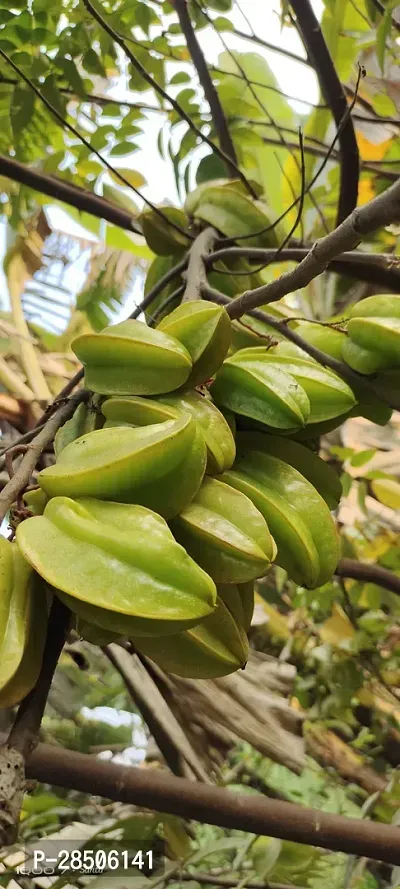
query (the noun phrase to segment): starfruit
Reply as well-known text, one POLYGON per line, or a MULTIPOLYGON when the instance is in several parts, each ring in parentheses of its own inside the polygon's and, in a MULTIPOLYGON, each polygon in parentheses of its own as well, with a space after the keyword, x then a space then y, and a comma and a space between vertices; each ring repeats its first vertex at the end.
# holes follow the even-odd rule
POLYGON ((234 617, 221 598, 218 598, 215 612, 198 625, 178 634, 160 639, 148 638, 132 638, 134 645, 140 652, 154 661, 164 670, 180 676, 199 679, 211 679, 227 675, 245 666, 248 656, 248 642, 243 627, 235 621, 234 617))
POLYGON ((208 393, 204 395, 194 391, 186 391, 182 393, 172 393, 156 398, 162 403, 191 414, 201 428, 204 436, 207 448, 207 462, 206 473, 212 475, 221 473, 233 464, 236 452, 234 434, 234 420, 232 424, 233 432, 228 420, 221 412, 216 406, 208 393))
MULTIPOLYGON (((363 374, 374 373, 378 370, 387 366, 387 361, 377 354, 363 349, 352 342, 345 331, 334 327, 305 321, 301 321, 295 327, 296 331, 306 342, 339 361, 343 361, 359 373, 363 374)), ((385 425, 390 419, 392 411, 372 390, 370 386, 360 382, 352 382, 351 387, 357 402, 357 408, 337 417, 337 423, 329 428, 334 428, 352 416, 362 416, 380 425, 385 425)), ((310 430, 310 437, 320 435, 330 430, 324 425, 310 430)), ((305 351, 301 350, 303 359, 311 360, 305 351)))
POLYGON ((222 482, 215 479, 206 478, 192 502, 170 524, 176 538, 196 561, 217 583, 240 583, 265 575, 276 553, 276 548, 264 518, 249 499, 222 482))
POLYGON ((179 254, 184 249, 190 246, 190 237, 184 233, 188 223, 187 218, 181 209, 172 207, 168 205, 159 207, 159 213, 152 209, 145 209, 138 218, 142 227, 144 236, 149 247, 155 254, 164 256, 172 254, 179 254), (179 227, 182 231, 178 231, 179 227))
POLYGON ((108 502, 86 498, 74 501, 66 497, 54 497, 47 505, 43 516, 27 519, 17 527, 18 544, 25 558, 55 591, 66 600, 79 617, 120 635, 147 633, 157 635, 174 632, 194 624, 212 612, 215 604, 216 594, 214 583, 174 539, 164 520, 144 507, 108 502))
POLYGON ((254 442, 253 433, 242 433, 237 437, 238 454, 233 469, 223 474, 222 480, 249 497, 266 519, 278 549, 275 562, 285 569, 296 583, 312 589, 320 586, 332 577, 339 558, 338 537, 335 525, 326 503, 311 483, 297 469, 265 451, 262 442, 264 436, 260 434, 254 442))
POLYGON ((189 387, 195 387, 205 382, 212 377, 221 365, 228 352, 231 341, 231 323, 228 315, 224 307, 200 299, 186 302, 182 304, 160 322, 157 329, 182 343, 189 353, 193 363, 193 367, 185 385, 189 387))
POLYGON ((255 432, 248 436, 251 441, 251 446, 278 458, 298 470, 315 488, 331 509, 336 509, 342 495, 342 485, 339 477, 329 464, 315 453, 300 443, 285 437, 268 434, 262 434, 255 432))
POLYGON ((181 416, 183 412, 191 415, 199 425, 204 436, 207 449, 207 460, 206 473, 211 475, 220 473, 232 465, 235 457, 235 443, 233 434, 224 416, 213 403, 208 395, 203 395, 195 391, 188 391, 183 393, 173 393, 152 399, 146 399, 139 397, 111 398, 104 402, 102 410, 106 419, 105 428, 126 424, 134 426, 143 426, 164 421, 181 416))
POLYGON ((102 426, 102 415, 96 404, 87 405, 86 403, 80 403, 76 409, 71 419, 58 429, 54 441, 54 451, 57 458, 61 450, 77 438, 102 426))
POLYGON ((350 310, 350 319, 347 324, 347 331, 352 341, 361 348, 374 352, 393 367, 400 366, 400 295, 388 294, 381 294, 369 297, 356 303, 350 310))
POLYGON ((355 396, 347 383, 332 371, 322 366, 311 358, 305 356, 303 351, 293 344, 286 342, 282 342, 270 347, 259 346, 241 350, 232 357, 233 363, 237 359, 242 366, 243 361, 249 363, 255 361, 258 367, 259 362, 263 362, 268 366, 282 370, 294 378, 295 382, 303 388, 309 400, 310 408, 308 423, 319 423, 340 416, 352 409, 356 402, 355 396))
POLYGON ((254 582, 248 582, 240 584, 218 584, 217 589, 218 595, 222 600, 233 616, 237 624, 243 627, 244 631, 247 633, 251 625, 254 609, 255 600, 254 595, 254 582))
POLYGON ((107 327, 99 333, 85 334, 72 341, 72 349, 85 367, 85 382, 87 387, 98 393, 106 395, 153 395, 172 391, 186 382, 192 369, 192 361, 188 352, 180 342, 159 330, 155 330, 136 320, 128 320, 121 323, 107 327))
POLYGON ((28 491, 23 494, 23 500, 25 505, 33 515, 42 515, 48 500, 47 496, 44 491, 39 488, 35 488, 28 491))
MULTIPOLYGON (((112 643, 120 638, 120 634, 112 632, 111 630, 101 628, 79 617, 75 614, 75 624, 74 629, 81 639, 83 639, 93 645, 99 646, 101 647, 112 643)), ((72 604, 76 601, 71 597, 64 596, 65 603, 68 599, 72 604)))
POLYGON ((186 197, 185 208, 188 215, 207 223, 228 237, 247 237, 246 243, 250 246, 270 247, 278 245, 278 236, 275 228, 271 223, 272 219, 269 207, 263 202, 254 200, 246 195, 229 182, 225 183, 206 182, 202 184, 186 197))
POLYGON ((310 403, 304 388, 287 372, 273 363, 266 362, 261 354, 249 358, 247 353, 252 350, 245 349, 237 352, 223 363, 211 387, 212 396, 218 407, 227 408, 238 414, 260 422, 271 428, 288 431, 299 429, 306 425, 310 412, 310 403))
POLYGON ((55 465, 45 468, 38 476, 39 484, 49 497, 60 495, 75 497, 97 497, 102 499, 141 504, 169 518, 175 515, 189 503, 199 488, 206 467, 206 448, 203 434, 193 419, 186 413, 176 419, 140 428, 120 427, 97 430, 77 439, 62 450, 55 465))
POLYGON ((47 627, 47 602, 44 590, 39 580, 23 557, 16 543, 12 543, 0 536, 0 707, 9 707, 21 701, 35 685, 41 667, 47 627))

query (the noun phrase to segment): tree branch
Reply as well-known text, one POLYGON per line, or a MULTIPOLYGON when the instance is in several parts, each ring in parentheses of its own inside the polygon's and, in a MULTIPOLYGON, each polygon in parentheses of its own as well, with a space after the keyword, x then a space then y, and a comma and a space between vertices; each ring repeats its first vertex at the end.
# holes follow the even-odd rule
POLYGON ((94 154, 111 174, 143 200, 146 205, 151 208, 156 215, 161 218, 166 224, 191 240, 191 235, 163 213, 163 211, 142 194, 132 183, 101 154, 79 130, 60 114, 58 110, 43 94, 34 83, 4 51, 0 48, 0 56, 8 63, 24 82, 40 100, 61 126, 69 132, 83 144, 89 152, 94 154))
POLYGON ((195 240, 189 254, 189 259, 187 271, 185 275, 186 279, 186 287, 183 295, 182 302, 197 300, 202 298, 202 287, 207 285, 207 281, 205 264, 207 256, 213 248, 218 237, 217 233, 212 227, 208 227, 201 232, 195 240))
POLYGON ((398 181, 368 203, 352 212, 336 229, 314 243, 307 255, 294 270, 285 273, 273 281, 239 296, 231 302, 227 312, 231 318, 238 318, 256 307, 281 298, 287 294, 304 287, 325 270, 330 262, 345 252, 353 249, 360 244, 363 238, 380 228, 400 221, 400 178, 398 181))
MULTIPOLYGON (((338 130, 342 121, 348 110, 346 97, 338 76, 334 63, 330 54, 317 18, 309 0, 290 0, 307 53, 311 60, 318 77, 323 95, 330 107, 338 130)), ((337 224, 341 223, 357 205, 359 170, 359 152, 353 122, 349 114, 347 119, 339 134, 339 141, 341 153, 341 160, 340 191, 337 218, 337 224)))
POLYGON ((103 647, 103 651, 120 675, 126 686, 128 692, 139 710, 167 764, 173 773, 179 776, 192 778, 209 783, 209 778, 182 729, 155 683, 138 657, 130 654, 119 645, 113 643, 103 647))
POLYGON ((184 37, 207 101, 209 105, 215 130, 219 138, 220 146, 227 157, 232 159, 233 163, 226 163, 228 174, 232 179, 237 177, 237 157, 225 116, 217 91, 214 85, 200 45, 195 34, 187 7, 187 0, 172 0, 172 4, 176 10, 184 37))
POLYGON ((117 800, 227 828, 239 829, 260 835, 273 836, 395 864, 400 864, 399 828, 392 826, 330 814, 291 803, 234 793, 220 788, 190 781, 167 774, 105 762, 92 756, 40 743, 27 762, 26 771, 28 777, 44 782, 92 794, 94 786, 98 795, 117 800))
POLYGON ((145 296, 135 308, 129 317, 135 319, 150 306, 151 302, 157 297, 168 284, 184 270, 188 262, 188 256, 186 256, 160 278, 154 286, 145 296))
POLYGON ((108 23, 92 4, 90 0, 82 0, 83 4, 87 10, 105 32, 120 46, 135 69, 140 75, 164 100, 168 101, 173 108, 182 119, 186 121, 192 131, 217 154, 226 163, 235 167, 236 174, 251 195, 256 198, 255 192, 242 171, 224 151, 203 133, 201 129, 196 125, 180 104, 167 93, 148 72, 127 46, 125 41, 108 23))
POLYGON ((88 397, 86 390, 80 390, 65 404, 58 408, 32 442, 26 446, 26 452, 16 472, 0 493, 0 521, 2 521, 11 505, 28 484, 38 460, 46 446, 53 441, 56 432, 73 414, 78 404, 88 397))
MULTIPOLYGON (((246 313, 271 327, 300 348, 320 364, 329 368, 348 382, 350 386, 357 387, 359 391, 363 389, 373 391, 375 395, 394 409, 400 409, 400 399, 395 399, 393 404, 386 400, 385 394, 380 388, 376 386, 373 380, 354 371, 347 365, 317 348, 312 344, 307 342, 294 330, 289 327, 286 321, 281 321, 259 309, 252 309, 246 313)), ((202 288, 203 298, 225 306, 229 315, 229 308, 233 304, 231 298, 208 286, 202 288)), ((239 317, 235 315, 230 317, 239 317)))
MULTIPOLYGON (((370 282, 396 292, 400 292, 400 260, 393 254, 377 254, 355 250, 342 253, 339 259, 328 263, 327 269, 356 279, 370 282)), ((273 258, 276 251, 272 248, 230 247, 218 249, 208 256, 206 264, 210 266, 220 260, 222 261, 242 257, 252 261, 269 263, 273 258)), ((279 261, 291 261, 300 262, 309 254, 310 247, 293 247, 283 249, 279 256, 279 261)))
POLYGON ((361 562, 348 558, 344 558, 340 560, 335 572, 338 576, 346 578, 352 578, 363 581, 373 583, 400 596, 400 576, 390 571, 379 565, 361 562))
POLYGON ((51 197, 75 207, 82 212, 86 212, 100 219, 104 219, 121 228, 138 234, 142 234, 141 230, 137 227, 131 214, 99 196, 91 193, 73 184, 60 179, 37 171, 11 158, 0 156, 0 174, 51 197))

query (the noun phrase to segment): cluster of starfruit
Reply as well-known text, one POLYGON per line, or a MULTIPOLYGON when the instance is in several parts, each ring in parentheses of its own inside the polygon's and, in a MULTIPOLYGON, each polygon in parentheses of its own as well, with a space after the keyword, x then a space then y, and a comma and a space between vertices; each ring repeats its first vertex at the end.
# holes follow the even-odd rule
POLYGON ((231 347, 231 323, 225 309, 203 300, 183 303, 153 329, 138 321, 127 321, 78 338, 72 347, 84 366, 86 384, 94 393, 91 405, 82 405, 58 433, 55 442, 56 462, 38 474, 39 489, 29 495, 33 516, 19 523, 16 534, 19 551, 44 582, 48 591, 60 597, 75 615, 76 627, 85 638, 100 645, 122 636, 130 638, 136 649, 168 671, 188 677, 211 678, 225 675, 245 665, 248 653, 247 634, 254 606, 254 580, 265 575, 274 560, 298 583, 312 589, 325 583, 333 575, 338 559, 338 538, 331 512, 338 504, 342 488, 335 472, 310 449, 290 436, 308 427, 310 437, 319 423, 340 416, 356 402, 352 391, 338 376, 282 346, 245 348, 227 356, 231 347))
MULTIPOLYGON (((330 323, 318 324, 307 321, 296 321, 291 324, 305 341, 333 357, 343 361, 360 374, 374 376, 375 391, 380 388, 383 396, 387 396, 391 390, 398 394, 400 386, 400 295, 388 294, 379 294, 357 302, 346 314, 346 318, 333 318, 330 323)), ((352 387, 358 403, 352 414, 360 414, 383 426, 389 421, 392 411, 383 399, 377 397, 360 381, 360 385, 352 387)))

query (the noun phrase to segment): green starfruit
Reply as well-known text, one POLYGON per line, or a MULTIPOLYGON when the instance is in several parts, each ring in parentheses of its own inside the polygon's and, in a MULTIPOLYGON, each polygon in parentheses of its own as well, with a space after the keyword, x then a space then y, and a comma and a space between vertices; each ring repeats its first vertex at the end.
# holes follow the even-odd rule
POLYGON ((180 676, 201 679, 215 678, 227 675, 246 665, 248 654, 248 643, 246 635, 241 625, 236 622, 232 614, 221 598, 218 598, 215 612, 198 625, 181 633, 159 639, 150 638, 142 639, 132 639, 135 646, 141 653, 155 661, 162 669, 180 676))
POLYGON ((191 357, 193 364, 193 368, 186 383, 187 387, 195 387, 205 382, 212 377, 221 365, 228 352, 231 341, 231 324, 228 314, 224 308, 213 303, 200 300, 194 300, 183 303, 159 323, 157 330, 176 338, 185 346, 191 357))
POLYGON ((218 583, 240 583, 265 575, 276 552, 276 548, 265 521, 260 513, 248 498, 217 479, 206 478, 191 504, 170 523, 175 537, 195 560, 218 583))
POLYGON ((16 543, 0 537, 0 707, 12 706, 22 700, 34 686, 38 677, 42 661, 47 625, 47 605, 46 596, 42 586, 29 564, 24 559, 16 543))
POLYGON ((88 498, 74 501, 66 497, 54 497, 47 505, 43 516, 27 519, 17 527, 18 544, 25 558, 59 595, 68 594, 67 604, 85 620, 122 635, 130 633, 158 635, 173 632, 196 623, 213 611, 216 595, 214 583, 174 539, 166 523, 160 516, 141 506, 107 502, 88 498))
POLYGON ((39 484, 49 497, 60 495, 71 497, 97 497, 102 499, 141 504, 169 518, 175 515, 189 503, 199 488, 206 467, 206 448, 203 434, 193 419, 186 413, 176 419, 140 428, 118 427, 97 430, 77 439, 62 450, 55 465, 45 468, 38 476, 39 484))
POLYGON ((87 387, 98 393, 106 395, 142 395, 147 396, 172 391, 186 382, 192 369, 192 360, 186 348, 176 339, 159 330, 155 330, 136 320, 127 321, 108 327, 99 333, 83 334, 72 342, 72 349, 85 367, 85 380, 87 387))
POLYGON ((233 434, 225 418, 212 402, 211 398, 194 391, 189 391, 184 393, 173 393, 152 399, 146 399, 139 397, 114 397, 105 401, 102 407, 103 414, 106 418, 105 428, 126 424, 134 426, 145 426, 181 416, 184 411, 193 417, 203 432, 207 449, 207 460, 206 473, 212 475, 220 473, 232 466, 235 456, 235 443, 233 434))

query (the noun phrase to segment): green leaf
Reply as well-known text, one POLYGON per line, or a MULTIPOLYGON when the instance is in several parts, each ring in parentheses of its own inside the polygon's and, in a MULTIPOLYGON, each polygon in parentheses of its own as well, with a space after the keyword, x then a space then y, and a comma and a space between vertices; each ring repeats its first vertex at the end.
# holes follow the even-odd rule
POLYGON ((353 480, 353 479, 347 472, 343 472, 340 477, 341 485, 342 483, 343 495, 345 497, 347 497, 350 492, 352 486, 353 480))
POLYGON ((350 458, 350 464, 354 467, 361 467, 372 459, 376 453, 376 449, 374 448, 359 451, 350 458))
POLYGON ((151 261, 154 255, 141 236, 129 233, 124 231, 118 227, 108 223, 107 226, 105 240, 107 246, 130 252, 139 258, 151 261))
POLYGON ((72 59, 62 58, 59 54, 56 59, 57 66, 61 69, 68 84, 79 97, 84 99, 87 93, 83 81, 75 63, 72 59))
MULTIPOLYGON (((15 141, 17 143, 22 131, 27 127, 34 113, 35 98, 34 94, 29 88, 17 85, 13 91, 10 109, 10 115, 12 128, 15 141)), ((16 145, 17 151, 18 155, 18 149, 16 145)))
POLYGON ((273 869, 280 855, 282 846, 282 841, 275 838, 262 836, 256 839, 251 848, 252 863, 257 875, 260 879, 264 879, 273 869))
POLYGON ((169 82, 170 84, 171 85, 190 82, 191 81, 191 77, 190 76, 187 72, 181 71, 176 73, 171 77, 171 78, 169 82))
POLYGON ((213 153, 202 158, 197 169, 196 176, 196 182, 198 185, 209 180, 225 178, 226 174, 226 168, 222 159, 216 154, 213 153))
POLYGON ((223 16, 217 16, 214 20, 213 24, 215 28, 219 31, 230 31, 234 30, 234 26, 233 22, 229 19, 223 16))
POLYGON ((392 10, 394 6, 390 1, 386 6, 385 11, 376 33, 376 54, 382 73, 384 72, 384 67, 386 51, 386 42, 391 30, 392 22, 392 10))
POLYGON ((134 201, 129 197, 120 189, 115 188, 114 186, 110 186, 105 183, 103 185, 103 197, 130 213, 133 219, 140 213, 138 208, 134 201))
POLYGON ((398 481, 394 481, 390 479, 383 479, 379 480, 375 480, 371 482, 371 487, 375 497, 383 504, 394 510, 400 509, 400 484, 398 481))
POLYGON ((135 144, 128 142, 121 142, 113 147, 110 152, 110 156, 123 156, 128 155, 133 153, 137 150, 137 146, 135 144))
POLYGON ((232 4, 231 0, 208 0, 208 7, 219 12, 227 12, 231 10, 232 4))

